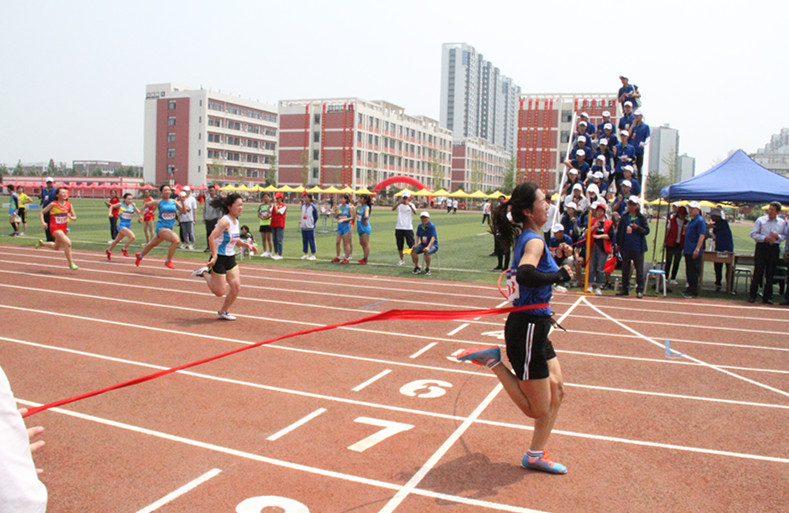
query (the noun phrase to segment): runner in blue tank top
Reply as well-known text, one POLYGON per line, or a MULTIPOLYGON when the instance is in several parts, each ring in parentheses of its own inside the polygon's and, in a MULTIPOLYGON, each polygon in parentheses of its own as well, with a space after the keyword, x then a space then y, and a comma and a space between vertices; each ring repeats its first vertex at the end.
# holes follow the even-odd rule
POLYGON ((235 247, 239 246, 253 251, 254 245, 240 238, 239 219, 243 210, 243 201, 238 193, 232 193, 225 197, 217 196, 211 200, 211 206, 221 210, 224 215, 217 223, 209 238, 209 248, 212 253, 207 265, 193 271, 191 275, 204 279, 212 293, 219 297, 226 296, 221 309, 217 313, 217 319, 235 321, 236 317, 228 313, 229 309, 237 298, 240 290, 240 270, 235 258, 235 247))
POLYGON ((491 367, 510 397, 527 416, 534 419, 534 429, 528 452, 522 458, 521 463, 524 468, 559 474, 567 473, 565 465, 552 461, 545 447, 556 419, 563 395, 563 383, 560 365, 548 336, 553 323, 549 304, 552 294, 551 285, 571 280, 573 273, 568 266, 558 267, 549 252, 544 238, 540 235, 543 225, 547 222, 549 205, 543 192, 533 183, 522 183, 515 188, 508 203, 513 222, 522 225, 523 229, 515 247, 508 282, 509 299, 514 306, 545 305, 538 308, 512 312, 508 317, 504 328, 507 354, 515 374, 502 364, 499 346, 464 351, 457 359, 491 367))
POLYGON ((109 208, 109 215, 111 216, 113 210, 119 210, 119 217, 118 234, 112 242, 108 249, 105 250, 108 260, 111 260, 111 255, 113 250, 125 236, 128 240, 122 249, 122 254, 128 258, 128 248, 135 240, 135 236, 131 229, 131 221, 136 212, 140 224, 142 221, 142 213, 132 201, 132 197, 131 193, 124 193, 122 203, 111 204, 109 208))
POLYGON ((142 252, 136 254, 136 265, 139 266, 144 256, 148 254, 153 248, 164 242, 171 242, 164 265, 169 268, 174 269, 175 265, 171 262, 180 240, 173 230, 174 225, 177 213, 187 213, 184 205, 179 199, 175 200, 171 199, 172 193, 173 192, 169 185, 160 186, 161 200, 152 200, 143 205, 147 208, 157 208, 159 212, 159 217, 156 227, 156 234, 143 249, 142 252))
POLYGON ((370 251, 369 241, 371 232, 371 226, 369 220, 371 212, 371 203, 369 195, 360 195, 357 210, 357 230, 359 237, 360 244, 363 250, 363 258, 359 260, 359 264, 365 265, 367 264, 370 251))
POLYGON ((351 197, 347 194, 342 194, 339 199, 338 205, 335 209, 335 216, 337 219, 336 256, 331 262, 338 263, 349 264, 352 253, 352 238, 351 227, 355 212, 354 207, 349 204, 351 197), (343 258, 340 257, 341 245, 344 251, 343 258))

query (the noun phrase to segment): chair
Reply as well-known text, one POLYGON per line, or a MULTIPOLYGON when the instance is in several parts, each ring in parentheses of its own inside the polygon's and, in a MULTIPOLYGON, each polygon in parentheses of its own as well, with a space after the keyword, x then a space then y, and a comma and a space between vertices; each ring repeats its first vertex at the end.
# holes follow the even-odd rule
POLYGON ((748 280, 753 280, 753 274, 750 268, 742 267, 735 267, 733 274, 733 278, 732 295, 736 295, 738 290, 738 282, 741 275, 746 281, 746 287, 748 284, 748 280))
POLYGON ((651 269, 647 272, 647 276, 645 288, 648 288, 650 276, 655 278, 655 290, 659 295, 659 287, 662 279, 663 294, 666 298, 667 288, 667 283, 666 274, 664 270, 655 268, 656 269, 651 269))

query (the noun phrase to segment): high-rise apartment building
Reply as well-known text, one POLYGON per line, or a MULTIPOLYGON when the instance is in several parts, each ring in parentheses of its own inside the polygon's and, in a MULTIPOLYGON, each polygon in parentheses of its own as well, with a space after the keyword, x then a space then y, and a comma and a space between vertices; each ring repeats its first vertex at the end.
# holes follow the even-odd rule
POLYGON ((144 181, 158 183, 205 184, 208 180, 221 181, 231 180, 252 182, 265 180, 265 175, 272 165, 276 152, 278 118, 276 106, 202 89, 193 89, 169 83, 147 85, 146 90, 144 148, 144 181))
POLYGON ((452 161, 451 190, 462 189, 467 192, 473 192, 479 189, 485 192, 495 189, 500 190, 503 185, 505 173, 510 160, 510 155, 503 147, 492 144, 481 138, 466 138, 454 144, 452 161))
POLYGON ((651 138, 649 148, 649 169, 650 175, 656 174, 666 177, 671 184, 678 183, 682 174, 679 162, 679 133, 677 129, 672 128, 667 124, 657 127, 651 126, 651 138))
POLYGON ((612 122, 616 123, 617 109, 617 94, 593 94, 574 93, 570 94, 521 94, 518 116, 516 184, 525 181, 535 182, 541 188, 547 191, 554 191, 558 189, 564 162, 567 156, 572 135, 575 131, 574 120, 578 120, 580 114, 585 111, 590 117, 590 122, 596 126, 602 121, 602 113, 607 110, 612 114, 612 122))
POLYGON ((695 158, 691 157, 686 154, 683 154, 678 157, 678 165, 680 170, 679 181, 683 181, 695 176, 695 158))
POLYGON ((755 161, 764 167, 785 176, 789 176, 789 128, 783 128, 780 132, 771 136, 770 142, 766 144, 763 148, 759 148, 756 153, 751 156, 755 161))
POLYGON ((515 136, 517 121, 518 100, 521 90, 512 79, 501 74, 500 70, 478 53, 474 47, 464 43, 444 43, 442 48, 441 111, 440 116, 441 126, 453 131, 456 141, 469 137, 480 137, 511 152, 515 150, 515 136))
POLYGON ((279 102, 279 184, 302 185, 369 187, 389 177, 400 175, 416 178, 429 187, 448 187, 451 168, 452 132, 440 127, 438 121, 424 116, 407 115, 402 107, 383 101, 368 101, 354 98, 291 100, 279 102))

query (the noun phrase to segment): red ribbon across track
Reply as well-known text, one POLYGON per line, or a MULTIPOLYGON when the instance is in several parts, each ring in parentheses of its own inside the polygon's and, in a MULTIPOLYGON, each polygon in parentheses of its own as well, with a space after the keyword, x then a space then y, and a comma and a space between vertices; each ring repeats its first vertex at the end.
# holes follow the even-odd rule
POLYGON ((259 342, 230 351, 147 375, 97 390, 28 409, 24 417, 28 417, 36 413, 98 395, 114 390, 149 381, 159 377, 193 367, 277 341, 302 335, 353 325, 376 321, 395 320, 462 320, 510 313, 518 311, 540 309, 550 307, 548 303, 515 307, 460 311, 456 310, 389 310, 361 318, 341 323, 323 326, 291 333, 259 342))

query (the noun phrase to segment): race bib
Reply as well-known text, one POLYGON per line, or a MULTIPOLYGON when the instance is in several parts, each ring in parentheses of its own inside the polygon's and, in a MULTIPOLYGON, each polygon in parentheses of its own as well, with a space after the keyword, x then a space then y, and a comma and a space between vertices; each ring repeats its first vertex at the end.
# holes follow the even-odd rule
POLYGON ((176 216, 176 213, 172 212, 165 212, 161 214, 162 219, 165 220, 169 221, 170 220, 174 220, 176 216))
POLYGON ((422 244, 426 244, 428 240, 427 237, 422 237, 422 244))
POLYGON ((516 275, 511 269, 507 269, 507 293, 508 301, 514 303, 520 297, 519 292, 519 286, 516 280, 516 275))
POLYGON ((68 219, 68 215, 63 213, 59 214, 55 214, 54 219, 55 217, 55 223, 58 224, 63 224, 67 223, 68 219))
POLYGON ((121 218, 124 219, 132 219, 133 215, 133 212, 129 211, 123 211, 121 214, 121 218))

